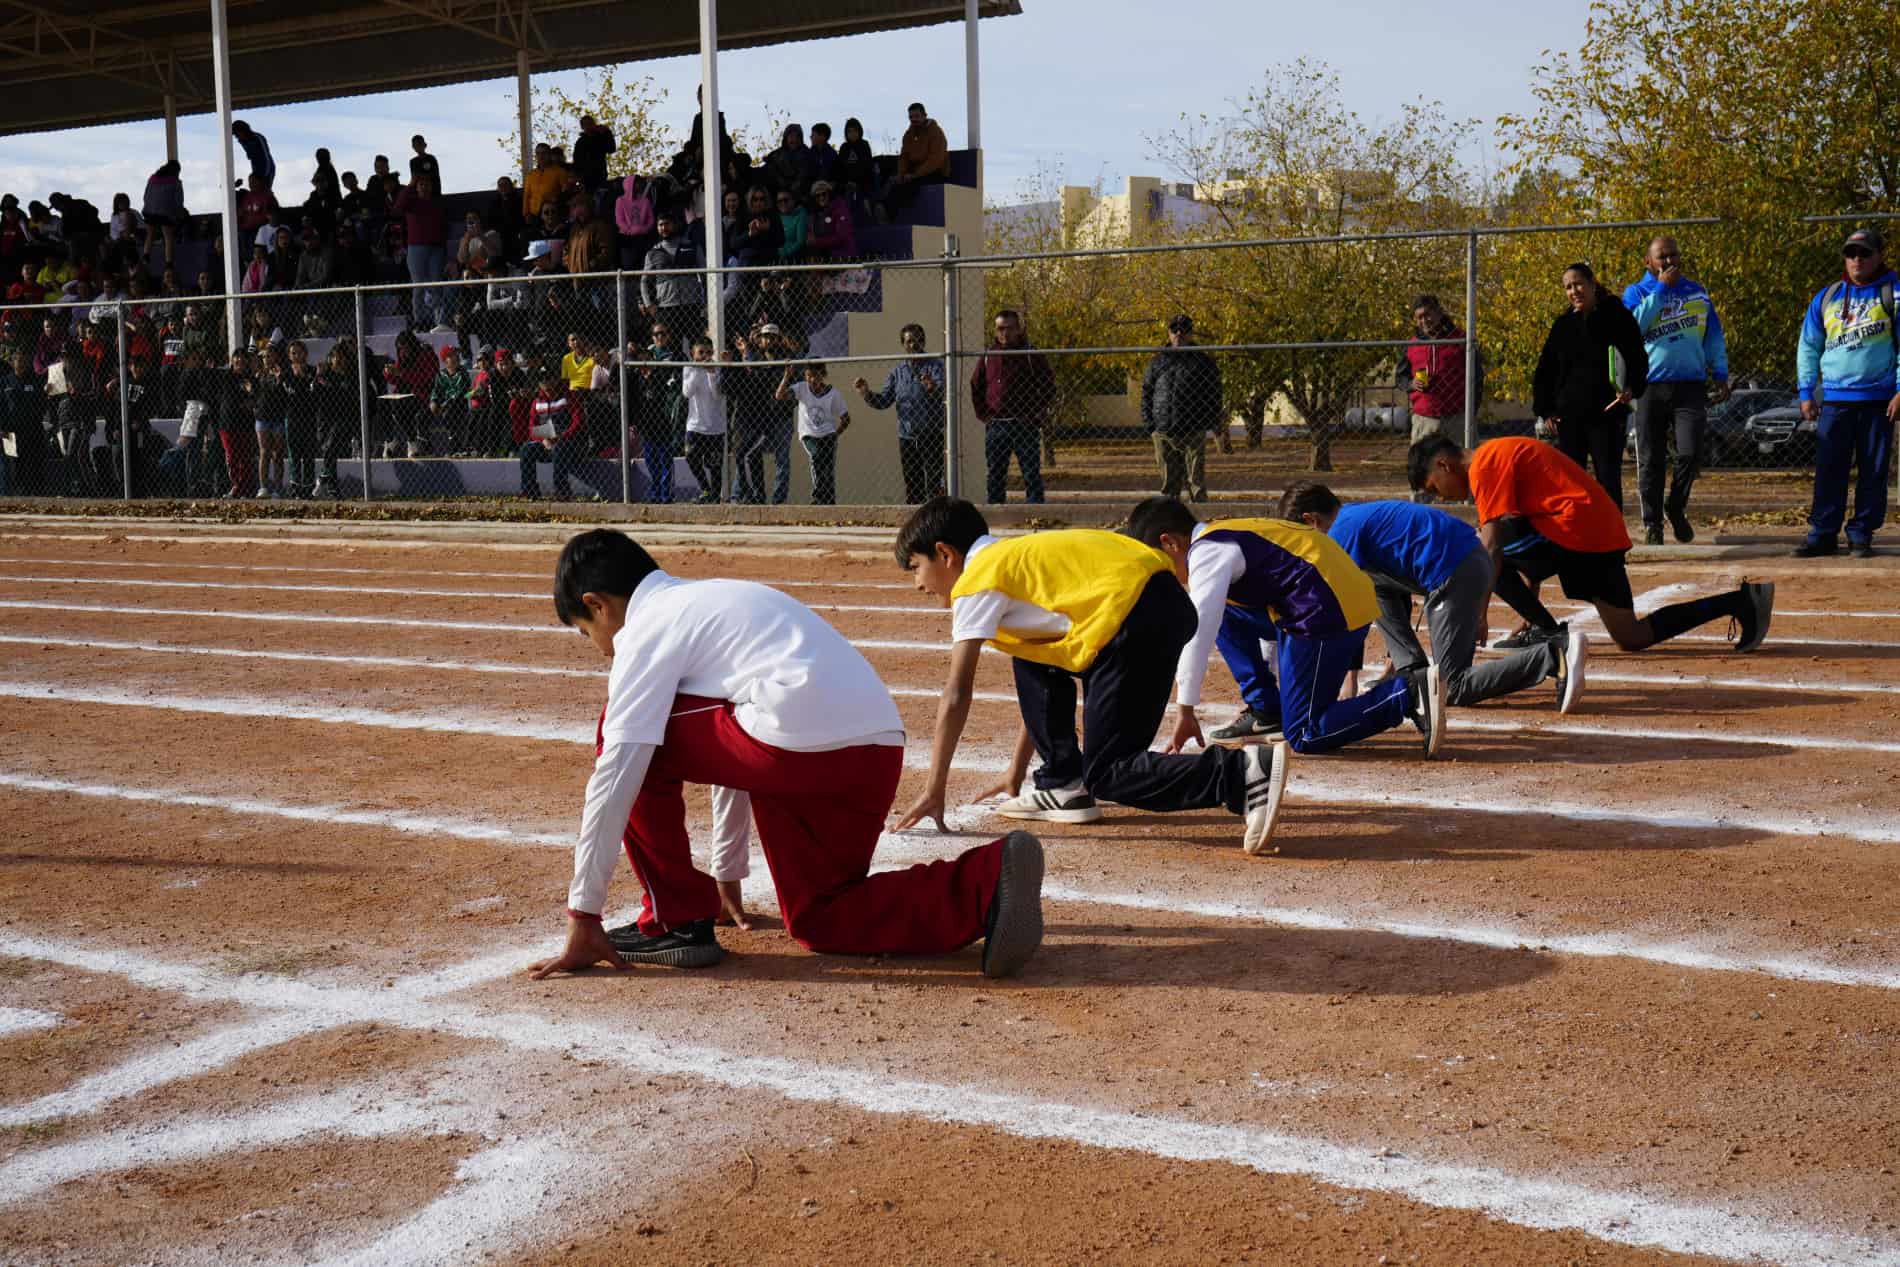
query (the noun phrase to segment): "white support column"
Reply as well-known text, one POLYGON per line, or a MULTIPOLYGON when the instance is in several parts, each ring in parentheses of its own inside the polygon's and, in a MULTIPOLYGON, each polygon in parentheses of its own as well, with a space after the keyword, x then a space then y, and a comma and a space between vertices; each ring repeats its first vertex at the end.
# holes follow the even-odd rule
POLYGON ((241 343, 240 280, 246 257, 239 251, 232 151, 230 51, 225 0, 210 0, 212 20, 212 54, 218 127, 219 178, 221 182, 222 238, 225 260, 225 310, 230 348, 236 349, 241 343))
POLYGON ((981 149, 980 57, 979 36, 979 0, 965 0, 965 36, 967 147, 974 152, 981 149))
POLYGON ((717 70, 717 0, 699 0, 703 177, 705 250, 708 270, 706 277, 706 303, 709 327, 717 359, 724 359, 726 346, 720 275, 712 271, 724 261, 721 180, 723 176, 717 70))
POLYGON ((533 170, 532 99, 529 54, 525 48, 518 51, 517 58, 518 125, 520 137, 521 174, 524 182, 528 173, 533 170))
POLYGON ((176 98, 172 92, 168 91, 163 96, 166 151, 168 161, 176 161, 178 157, 178 140, 176 106, 176 98))

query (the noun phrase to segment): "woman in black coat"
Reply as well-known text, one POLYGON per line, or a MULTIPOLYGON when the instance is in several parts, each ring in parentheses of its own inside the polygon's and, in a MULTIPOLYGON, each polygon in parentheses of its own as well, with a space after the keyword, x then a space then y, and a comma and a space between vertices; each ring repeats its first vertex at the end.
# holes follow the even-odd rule
POLYGON ((1576 263, 1565 270, 1562 281, 1571 308, 1556 320, 1547 338, 1534 375, 1533 406, 1536 415, 1555 426, 1558 448, 1581 465, 1588 464, 1605 491, 1622 507, 1622 471, 1631 401, 1643 393, 1647 379, 1647 358, 1642 335, 1632 316, 1617 297, 1599 284, 1588 264, 1576 263))

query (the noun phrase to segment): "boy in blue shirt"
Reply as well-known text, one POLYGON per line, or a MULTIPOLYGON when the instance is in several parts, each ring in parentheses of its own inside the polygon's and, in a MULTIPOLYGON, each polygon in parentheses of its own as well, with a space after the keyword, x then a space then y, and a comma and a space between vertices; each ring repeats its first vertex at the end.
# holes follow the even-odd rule
POLYGON ((1474 665, 1475 651, 1486 635, 1488 606, 1494 583, 1493 563, 1474 529, 1441 509, 1404 501, 1389 500, 1343 506, 1327 486, 1303 480, 1287 488, 1280 502, 1281 517, 1323 530, 1372 578, 1381 613, 1377 623, 1397 672, 1405 674, 1426 665, 1429 659, 1413 632, 1412 599, 1422 597, 1436 663, 1445 682, 1448 705, 1464 706, 1511 693, 1556 678, 1561 713, 1573 712, 1582 693, 1588 646, 1582 631, 1565 628, 1562 638, 1535 641, 1505 658, 1474 665))
POLYGON ((1885 265, 1883 239, 1876 229, 1864 228, 1851 233, 1843 245, 1844 277, 1816 294, 1803 321, 1797 353, 1798 388, 1803 419, 1818 421, 1818 451, 1808 537, 1793 553, 1801 558, 1835 555, 1847 507, 1847 485, 1850 469, 1858 463, 1854 516, 1846 525, 1850 553, 1859 558, 1871 557, 1873 535, 1884 522, 1897 419, 1900 415, 1900 331, 1896 330, 1895 272, 1885 265), (1815 401, 1817 378, 1825 404, 1815 401))
POLYGON ((1665 513, 1679 543, 1692 542, 1695 534, 1685 511, 1706 445, 1708 406, 1729 396, 1727 354, 1723 327, 1708 291, 1683 275, 1681 250, 1673 236, 1653 238, 1646 257, 1647 273, 1624 291, 1623 300, 1643 334, 1648 360, 1648 387, 1636 404, 1639 488, 1647 544, 1660 544, 1665 513), (1665 458, 1672 439, 1676 454, 1666 501, 1662 493, 1665 458))

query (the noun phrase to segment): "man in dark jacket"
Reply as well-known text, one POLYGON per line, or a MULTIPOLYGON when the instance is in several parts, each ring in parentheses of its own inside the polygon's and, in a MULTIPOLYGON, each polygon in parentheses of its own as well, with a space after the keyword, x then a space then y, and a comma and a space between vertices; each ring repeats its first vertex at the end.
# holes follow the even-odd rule
POLYGON ((1633 317, 1618 298, 1599 284, 1588 264, 1577 263, 1566 269, 1562 280, 1570 307, 1553 325, 1540 356, 1533 379, 1533 409, 1538 417, 1555 426, 1557 447, 1581 467, 1588 461, 1598 482, 1618 507, 1622 507, 1622 471, 1631 401, 1641 396, 1647 385, 1648 362, 1643 337, 1633 317))
POLYGON ((1162 495, 1178 498, 1185 483, 1189 501, 1206 501, 1205 444, 1207 435, 1223 427, 1221 374, 1214 358, 1194 348, 1193 321, 1182 313, 1171 318, 1168 324, 1168 346, 1156 354, 1143 378, 1140 413, 1144 427, 1151 434, 1163 480, 1162 495))
POLYGON ((1014 453, 1024 482, 1026 503, 1037 504, 1045 501, 1041 471, 1041 436, 1055 401, 1055 382, 1048 361, 1039 353, 1026 351, 1031 347, 1020 316, 1014 309, 1003 309, 995 317, 993 350, 977 360, 970 382, 974 412, 985 428, 986 500, 993 505, 1005 502, 1009 459, 1014 453))
POLYGON ((592 115, 583 115, 580 120, 580 132, 574 143, 572 167, 576 176, 591 195, 598 199, 601 192, 609 187, 608 156, 616 152, 616 140, 611 128, 599 123, 592 115))

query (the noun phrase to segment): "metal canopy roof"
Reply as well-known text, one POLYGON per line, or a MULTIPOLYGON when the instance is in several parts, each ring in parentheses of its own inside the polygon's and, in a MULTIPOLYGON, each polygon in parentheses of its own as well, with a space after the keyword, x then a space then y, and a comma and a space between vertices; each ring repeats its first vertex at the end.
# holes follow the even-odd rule
MULTIPOLYGON (((524 48, 534 72, 657 58, 698 52, 697 6, 686 0, 317 0, 229 0, 233 105, 245 108, 512 76, 524 48)), ((180 116, 214 109, 210 9, 205 0, 156 0, 150 3, 89 3, 84 0, 0 0, 0 82, 6 85, 0 135, 164 117, 167 92, 180 116)), ((949 22, 965 17, 962 0, 720 0, 719 45, 728 49, 949 22)), ((1019 0, 979 0, 984 17, 1020 14, 1019 0)))

